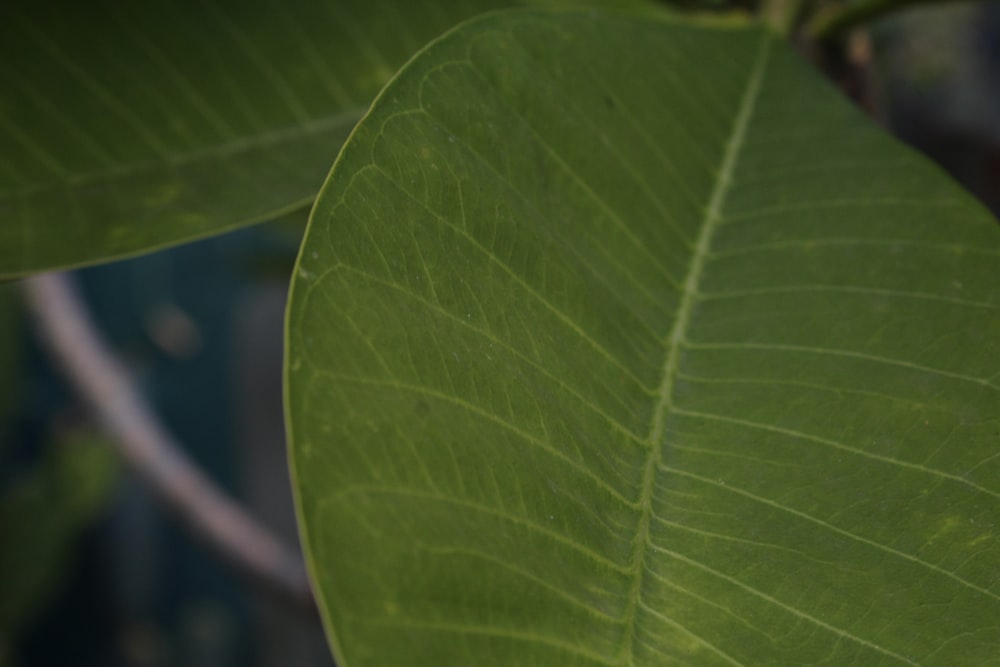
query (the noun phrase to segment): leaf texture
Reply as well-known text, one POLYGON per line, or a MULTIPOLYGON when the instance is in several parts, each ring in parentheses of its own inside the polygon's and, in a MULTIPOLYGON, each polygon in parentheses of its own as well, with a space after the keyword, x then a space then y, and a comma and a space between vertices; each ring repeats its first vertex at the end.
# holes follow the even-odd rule
POLYGON ((984 210, 925 160, 886 137, 767 33, 599 12, 510 12, 470 22, 426 49, 387 87, 346 145, 316 204, 299 261, 289 309, 286 398, 300 516, 318 592, 338 660, 347 667, 460 665, 587 666, 834 664, 839 665, 997 665, 1000 635, 1000 229, 984 210))
POLYGON ((156 0, 139 4, 112 1, 43 3, 9 0, 0 7, 0 277, 105 261, 267 220, 311 203, 344 139, 384 83, 408 57, 457 22, 511 2, 499 0, 357 0, 264 2, 215 0, 156 0))

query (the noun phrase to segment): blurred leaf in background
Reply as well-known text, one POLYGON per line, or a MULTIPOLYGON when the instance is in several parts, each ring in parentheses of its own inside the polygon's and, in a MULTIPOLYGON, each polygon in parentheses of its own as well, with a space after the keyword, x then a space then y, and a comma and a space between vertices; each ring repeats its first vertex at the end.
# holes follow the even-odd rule
POLYGON ((0 666, 12 660, 13 645, 19 632, 25 630, 57 592, 73 560, 76 542, 106 506, 113 492, 118 474, 117 460, 111 448, 99 438, 87 432, 75 431, 59 437, 47 447, 39 462, 10 476, 0 491, 0 601, 0 666))

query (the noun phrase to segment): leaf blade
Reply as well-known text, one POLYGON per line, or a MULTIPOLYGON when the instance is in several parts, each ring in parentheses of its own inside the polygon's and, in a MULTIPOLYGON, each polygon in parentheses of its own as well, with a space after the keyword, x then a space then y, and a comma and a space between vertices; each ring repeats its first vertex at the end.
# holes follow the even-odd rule
POLYGON ((0 13, 0 154, 0 276, 15 276, 48 269, 73 267, 137 254, 274 218, 310 204, 340 146, 377 92, 401 64, 428 41, 465 18, 512 3, 494 0, 385 4, 355 0, 330 3, 236 3, 214 0, 207 2, 154 2, 141 7, 106 1, 83 6, 61 2, 57 11, 25 2, 5 3, 0 13))
POLYGON ((996 380, 997 230, 986 214, 925 163, 878 134, 779 45, 755 31, 711 29, 604 14, 519 15, 468 23, 413 61, 356 131, 318 202, 303 250, 289 313, 287 401, 300 514, 340 660, 359 665, 406 660, 414 664, 738 664, 788 662, 973 664, 992 655, 997 543, 988 519, 998 500, 990 442, 998 421, 996 380), (762 188, 760 182, 782 169, 847 161, 859 155, 861 176, 830 182, 819 171, 762 188), (793 146, 767 147, 788 132, 800 138, 793 146))

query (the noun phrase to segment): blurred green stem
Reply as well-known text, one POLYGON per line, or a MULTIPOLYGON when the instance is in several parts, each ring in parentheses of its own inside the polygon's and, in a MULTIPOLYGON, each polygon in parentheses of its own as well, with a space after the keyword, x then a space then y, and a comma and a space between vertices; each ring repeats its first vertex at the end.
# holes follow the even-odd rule
POLYGON ((761 19, 778 34, 785 37, 790 36, 794 28, 802 7, 802 0, 764 0, 760 8, 761 19))
POLYGON ((971 0, 857 0, 859 1, 836 5, 816 13, 807 25, 806 33, 809 37, 818 41, 829 41, 848 30, 859 25, 898 11, 921 5, 938 5, 946 3, 967 2, 971 0))

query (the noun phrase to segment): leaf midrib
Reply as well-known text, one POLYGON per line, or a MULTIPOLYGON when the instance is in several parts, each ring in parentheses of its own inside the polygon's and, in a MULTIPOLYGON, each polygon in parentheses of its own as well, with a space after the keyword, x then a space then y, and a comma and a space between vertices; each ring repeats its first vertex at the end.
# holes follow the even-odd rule
MULTIPOLYGON (((673 391, 679 363, 680 349, 686 335, 692 307, 698 293, 705 258, 709 252, 711 242, 730 188, 733 172, 743 146, 748 125, 758 99, 772 40, 765 32, 761 37, 754 63, 750 71, 709 200, 689 268, 682 285, 683 291, 674 324, 666 340, 667 353, 660 385, 657 392, 659 399, 655 408, 647 442, 649 447, 643 475, 640 503, 641 514, 635 545, 632 585, 628 599, 622 661, 624 665, 634 665, 634 650, 635 624, 641 589, 644 565, 649 543, 649 527, 652 514, 652 497, 657 470, 662 462, 662 443, 667 416, 673 408, 673 391)), ((679 629, 692 636, 725 659, 737 664, 732 658, 679 625, 679 629)))
POLYGON ((247 135, 202 148, 175 153, 165 158, 121 164, 115 167, 83 172, 45 182, 0 191, 0 201, 62 189, 78 187, 102 181, 133 176, 145 172, 153 172, 164 169, 176 169, 200 162, 228 158, 289 140, 297 141, 312 135, 317 135, 332 129, 356 123, 363 115, 367 107, 358 107, 302 124, 284 127, 247 135))

